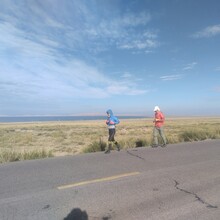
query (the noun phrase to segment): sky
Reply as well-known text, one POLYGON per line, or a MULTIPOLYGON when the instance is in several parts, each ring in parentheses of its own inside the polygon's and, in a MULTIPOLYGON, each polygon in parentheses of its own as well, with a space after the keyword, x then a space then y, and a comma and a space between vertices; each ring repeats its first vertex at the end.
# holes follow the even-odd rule
POLYGON ((0 18, 0 116, 69 115, 105 115, 108 108, 112 109, 115 115, 152 115, 154 106, 159 106, 164 115, 175 116, 220 116, 220 0, 72 0, 1 0, 0 18))

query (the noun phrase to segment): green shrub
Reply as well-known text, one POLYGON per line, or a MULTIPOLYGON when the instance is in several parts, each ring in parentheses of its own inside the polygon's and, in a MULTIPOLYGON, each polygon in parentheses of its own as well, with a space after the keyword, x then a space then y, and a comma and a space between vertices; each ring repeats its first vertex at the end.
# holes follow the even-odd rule
POLYGON ((144 147, 149 145, 150 144, 146 141, 148 140, 142 139, 140 139, 135 142, 135 146, 136 148, 140 147, 144 147))
POLYGON ((47 152, 44 150, 40 150, 42 151, 38 151, 24 152, 23 153, 19 152, 7 151, 0 152, 0 163, 9 162, 19 161, 24 160, 29 160, 38 159, 42 158, 53 157, 52 151, 47 152))
POLYGON ((179 137, 180 141, 185 142, 200 141, 208 139, 215 139, 219 137, 218 133, 216 133, 216 131, 212 129, 210 130, 203 130, 197 129, 199 130, 193 130, 183 131, 183 132, 179 134, 179 137))
POLYGON ((88 153, 95 152, 104 151, 107 145, 107 144, 100 139, 100 141, 98 142, 96 141, 91 144, 83 150, 84 153, 88 153))
MULTIPOLYGON (((126 148, 141 147, 148 146, 148 144, 147 140, 143 139, 137 139, 139 140, 132 139, 128 139, 130 140, 126 140, 118 142, 121 148, 121 149, 126 148)), ((107 143, 103 142, 100 138, 100 141, 98 142, 96 141, 91 144, 83 150, 83 153, 88 153, 95 152, 104 151, 107 145, 107 143)), ((115 145, 112 146, 115 147, 115 145)))

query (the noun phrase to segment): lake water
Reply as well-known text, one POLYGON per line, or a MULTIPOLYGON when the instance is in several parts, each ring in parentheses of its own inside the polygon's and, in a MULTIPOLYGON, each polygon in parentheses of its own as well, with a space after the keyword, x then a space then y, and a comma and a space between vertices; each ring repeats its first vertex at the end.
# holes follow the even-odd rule
MULTIPOLYGON (((76 121, 81 120, 104 120, 108 117, 104 116, 25 116, 21 117, 0 117, 0 122, 37 122, 54 121, 76 121)), ((118 116, 119 120, 122 119, 135 119, 146 118, 148 117, 142 116, 118 116)))

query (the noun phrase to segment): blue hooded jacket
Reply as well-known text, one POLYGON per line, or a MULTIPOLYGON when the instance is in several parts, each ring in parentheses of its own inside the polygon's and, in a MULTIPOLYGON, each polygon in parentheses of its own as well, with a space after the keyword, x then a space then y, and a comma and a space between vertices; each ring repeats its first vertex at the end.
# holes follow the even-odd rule
POLYGON ((112 110, 110 109, 105 112, 110 115, 109 116, 107 119, 106 124, 110 126, 112 125, 119 124, 120 123, 119 119, 115 116, 113 114, 112 110))

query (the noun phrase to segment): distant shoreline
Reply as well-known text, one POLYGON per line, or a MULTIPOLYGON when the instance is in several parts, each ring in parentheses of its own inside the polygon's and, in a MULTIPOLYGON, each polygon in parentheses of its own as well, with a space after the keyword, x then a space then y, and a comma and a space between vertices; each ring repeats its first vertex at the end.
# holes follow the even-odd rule
MULTIPOLYGON (((55 121, 53 122, 62 121, 86 121, 101 120, 105 120, 106 118, 106 116, 3 116, 5 117, 0 117, 0 123, 4 123, 23 122, 50 122, 55 121)), ((144 116, 117 116, 121 119, 137 119, 148 118, 150 117, 144 116)))
MULTIPOLYGON (((102 120, 106 120, 106 116, 102 115, 100 116, 0 116, 0 123, 24 123, 43 122, 58 122, 77 121, 89 121, 102 120)), ((173 119, 171 120, 178 119, 182 119, 209 118, 220 118, 220 116, 167 116, 166 119, 173 119)), ((116 115, 119 119, 123 120, 124 119, 149 119, 153 117, 153 114, 151 117, 149 116, 125 115, 119 116, 121 115, 116 115)))

